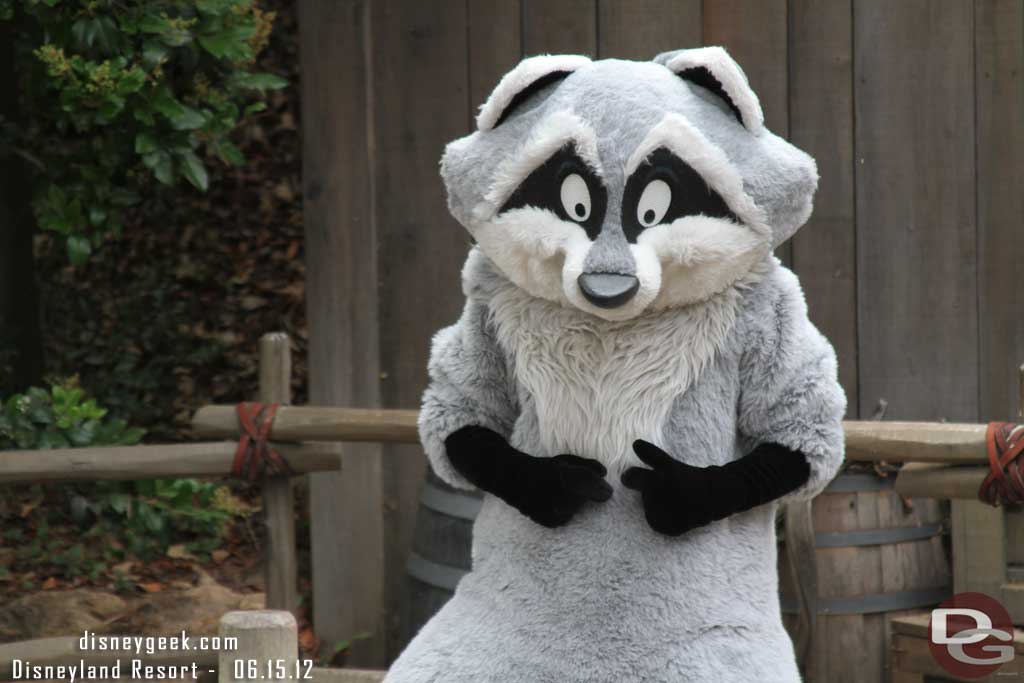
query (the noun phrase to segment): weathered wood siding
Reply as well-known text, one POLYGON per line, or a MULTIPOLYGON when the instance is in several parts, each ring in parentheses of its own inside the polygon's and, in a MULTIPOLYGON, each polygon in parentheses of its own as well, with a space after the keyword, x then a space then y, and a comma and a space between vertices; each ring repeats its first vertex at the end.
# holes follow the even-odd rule
MULTIPOLYGON (((802 277, 812 318, 836 346, 851 417, 870 415, 881 398, 888 402, 887 418, 974 420, 1009 417, 1017 412, 1013 367, 1024 359, 1024 224, 1024 3, 1020 0, 456 0, 303 0, 303 90, 313 398, 318 401, 414 408, 425 385, 429 336, 456 317, 461 304, 458 269, 470 241, 446 210, 436 164, 445 143, 469 131, 475 111, 499 78, 525 54, 571 51, 602 57, 644 58, 675 48, 722 43, 739 60, 764 105, 768 126, 815 155, 822 178, 814 216, 779 255, 802 277)), ((367 649, 372 664, 382 651, 395 655, 395 614, 424 461, 387 448, 383 459, 322 478, 314 490, 314 542, 334 546, 315 554, 317 628, 328 642, 350 638, 356 623, 383 643, 367 649), (382 598, 386 607, 375 617, 369 604, 382 598)))

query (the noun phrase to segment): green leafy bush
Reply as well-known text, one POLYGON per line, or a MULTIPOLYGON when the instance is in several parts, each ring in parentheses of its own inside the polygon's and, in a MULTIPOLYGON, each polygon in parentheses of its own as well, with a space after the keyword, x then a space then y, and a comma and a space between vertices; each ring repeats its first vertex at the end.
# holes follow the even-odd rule
POLYGON ((90 493, 72 499, 72 513, 78 523, 98 521, 97 527, 105 529, 118 539, 127 553, 144 560, 164 554, 172 544, 184 541, 191 552, 198 556, 209 553, 221 544, 225 524, 232 516, 231 498, 224 486, 213 482, 184 479, 158 480, 127 482, 98 482, 90 493))
POLYGON ((137 443, 145 433, 142 429, 129 428, 124 420, 108 417, 105 409, 98 406, 95 400, 86 398, 83 390, 77 386, 77 380, 72 379, 52 385, 49 390, 33 386, 23 394, 15 394, 3 401, 0 416, 0 450, 19 449, 34 450, 71 447, 128 445, 137 443))
MULTIPOLYGON (((225 523, 234 516, 242 516, 248 513, 223 485, 189 479, 122 481, 104 481, 55 487, 32 486, 26 496, 37 501, 28 508, 40 511, 29 541, 17 543, 16 560, 22 565, 45 566, 45 572, 66 579, 105 571, 110 563, 132 556, 147 560, 167 552, 171 544, 184 542, 195 555, 206 554, 220 545, 225 523), (69 526, 82 529, 81 533, 56 533, 69 526)), ((71 379, 51 385, 48 389, 36 387, 3 400, 0 415, 0 450, 135 445, 145 432, 128 426, 123 419, 112 418, 71 379)), ((8 540, 24 541, 24 534, 15 527, 25 523, 23 512, 16 520, 3 520, 0 525, 17 535, 8 540)))
POLYGON ((0 145, 28 160, 35 176, 33 206, 39 226, 62 237, 71 263, 80 264, 110 235, 120 232, 123 212, 163 186, 173 186, 183 180, 205 192, 209 183, 208 160, 236 166, 245 162, 242 152, 228 137, 244 117, 265 107, 261 97, 267 90, 283 87, 287 82, 275 75, 247 70, 266 43, 275 14, 261 11, 253 0, 0 0, 0 19, 17 23, 16 55, 20 75, 20 122, 0 122, 0 145))

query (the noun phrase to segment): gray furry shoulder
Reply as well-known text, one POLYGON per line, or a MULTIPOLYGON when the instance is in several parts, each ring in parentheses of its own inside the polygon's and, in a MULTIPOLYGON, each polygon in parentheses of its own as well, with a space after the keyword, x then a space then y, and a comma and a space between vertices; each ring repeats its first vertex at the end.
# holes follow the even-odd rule
POLYGON ((842 464, 844 452, 842 420, 846 407, 845 393, 838 381, 837 360, 833 347, 810 321, 803 291, 795 274, 772 258, 773 266, 745 295, 737 326, 737 338, 742 345, 740 369, 741 396, 738 414, 740 432, 756 441, 771 441, 805 453, 811 465, 811 478, 805 485, 789 496, 795 498, 811 497, 820 492, 835 475, 842 464))

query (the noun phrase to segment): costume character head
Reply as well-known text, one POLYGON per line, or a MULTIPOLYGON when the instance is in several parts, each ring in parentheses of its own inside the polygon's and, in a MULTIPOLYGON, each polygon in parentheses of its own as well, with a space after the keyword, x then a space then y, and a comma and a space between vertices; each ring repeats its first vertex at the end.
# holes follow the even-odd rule
POLYGON ((537 56, 525 60, 503 78, 478 114, 477 131, 448 145, 441 163, 453 215, 468 229, 483 251, 511 281, 534 296, 572 306, 608 320, 627 320, 643 313, 703 301, 733 284, 807 221, 818 177, 814 159, 764 128, 760 104, 739 66, 718 46, 665 53, 648 63, 616 60, 594 62, 583 56, 537 56))

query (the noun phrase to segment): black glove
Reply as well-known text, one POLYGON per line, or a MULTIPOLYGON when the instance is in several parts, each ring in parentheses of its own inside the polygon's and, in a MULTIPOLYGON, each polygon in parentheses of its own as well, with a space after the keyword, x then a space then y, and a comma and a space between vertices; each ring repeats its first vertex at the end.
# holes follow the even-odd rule
POLYGON ((511 447, 504 437, 489 429, 478 426, 466 426, 452 433, 445 440, 447 454, 453 466, 460 474, 477 487, 498 497, 537 523, 552 528, 565 525, 586 501, 603 502, 612 496, 612 488, 604 479, 608 470, 598 461, 567 454, 546 458, 530 456, 511 447))
POLYGON ((801 453, 773 443, 762 444, 745 457, 721 466, 695 467, 676 460, 657 446, 638 439, 632 447, 640 460, 652 468, 630 467, 622 475, 621 480, 624 486, 641 492, 646 518, 652 529, 666 535, 677 536, 691 530, 768 502, 794 490, 806 482, 810 475, 810 467, 806 457, 801 453))

